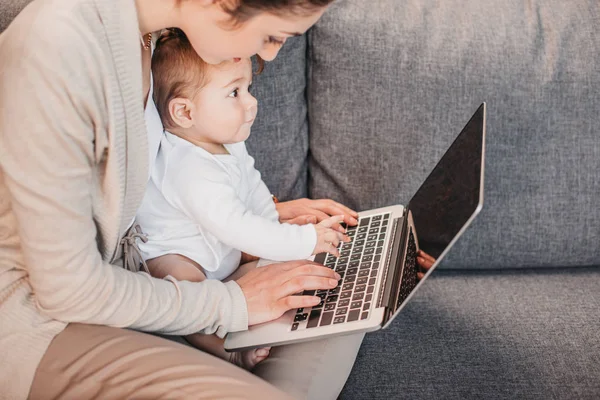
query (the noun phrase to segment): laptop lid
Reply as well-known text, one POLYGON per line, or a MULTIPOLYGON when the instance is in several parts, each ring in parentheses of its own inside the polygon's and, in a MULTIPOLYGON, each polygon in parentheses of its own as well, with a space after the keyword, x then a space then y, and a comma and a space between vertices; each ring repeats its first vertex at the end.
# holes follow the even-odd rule
MULTIPOLYGON (((405 218, 407 223, 406 237, 411 230, 420 249, 437 260, 418 284, 416 279, 412 279, 413 285, 408 296, 402 296, 402 301, 389 308, 393 314, 386 323, 386 327, 399 311, 410 299, 415 291, 436 267, 481 210, 483 203, 484 174, 485 136, 486 106, 484 102, 474 114, 409 202, 406 208, 405 218)), ((407 254, 403 254, 397 262, 403 262, 407 254)))

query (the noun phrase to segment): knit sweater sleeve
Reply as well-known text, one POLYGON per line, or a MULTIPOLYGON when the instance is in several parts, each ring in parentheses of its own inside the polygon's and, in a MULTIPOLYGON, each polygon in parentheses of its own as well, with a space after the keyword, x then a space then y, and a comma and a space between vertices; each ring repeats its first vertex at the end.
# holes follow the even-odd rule
POLYGON ((22 40, 15 35, 0 37, 1 58, 0 113, 0 167, 3 171, 18 229, 24 267, 27 271, 37 307, 55 320, 124 327, 170 334, 187 334, 200 331, 222 335, 227 332, 248 329, 247 307, 242 290, 235 282, 208 281, 197 283, 155 279, 144 273, 133 273, 103 261, 98 249, 98 232, 94 212, 93 194, 99 179, 118 194, 119 183, 98 175, 98 156, 94 151, 95 131, 111 129, 106 108, 108 86, 105 58, 94 39, 79 32, 86 31, 72 22, 49 29, 32 29, 22 40))

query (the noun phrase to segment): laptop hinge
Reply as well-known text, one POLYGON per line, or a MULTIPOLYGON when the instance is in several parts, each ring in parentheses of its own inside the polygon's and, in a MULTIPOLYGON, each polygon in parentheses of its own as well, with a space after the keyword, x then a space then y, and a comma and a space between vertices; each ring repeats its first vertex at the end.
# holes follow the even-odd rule
POLYGON ((385 306, 386 310, 384 317, 384 323, 394 313, 390 306, 394 303, 399 284, 398 277, 402 263, 403 254, 398 254, 404 251, 401 245, 404 241, 404 237, 407 224, 406 211, 402 218, 395 219, 393 224, 391 241, 392 245, 389 249, 386 258, 386 270, 384 273, 385 280, 383 293, 378 302, 378 307, 385 306))

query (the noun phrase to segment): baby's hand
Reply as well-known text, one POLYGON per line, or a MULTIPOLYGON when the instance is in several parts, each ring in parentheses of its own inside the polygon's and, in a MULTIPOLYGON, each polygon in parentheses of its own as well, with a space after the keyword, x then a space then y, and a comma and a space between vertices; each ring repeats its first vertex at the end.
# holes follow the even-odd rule
POLYGON ((330 217, 315 225, 315 227, 317 234, 317 243, 313 252, 315 255, 320 253, 327 252, 339 258, 339 252, 337 248, 340 242, 349 242, 351 238, 339 231, 331 228, 345 219, 343 215, 336 216, 330 217))

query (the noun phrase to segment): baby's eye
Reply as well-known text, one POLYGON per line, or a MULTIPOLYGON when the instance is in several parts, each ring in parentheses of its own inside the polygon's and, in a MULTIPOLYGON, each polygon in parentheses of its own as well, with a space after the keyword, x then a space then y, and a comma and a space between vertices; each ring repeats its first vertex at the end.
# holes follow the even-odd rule
POLYGON ((230 93, 228 97, 230 97, 234 98, 238 97, 239 91, 239 89, 237 88, 235 89, 230 93))

